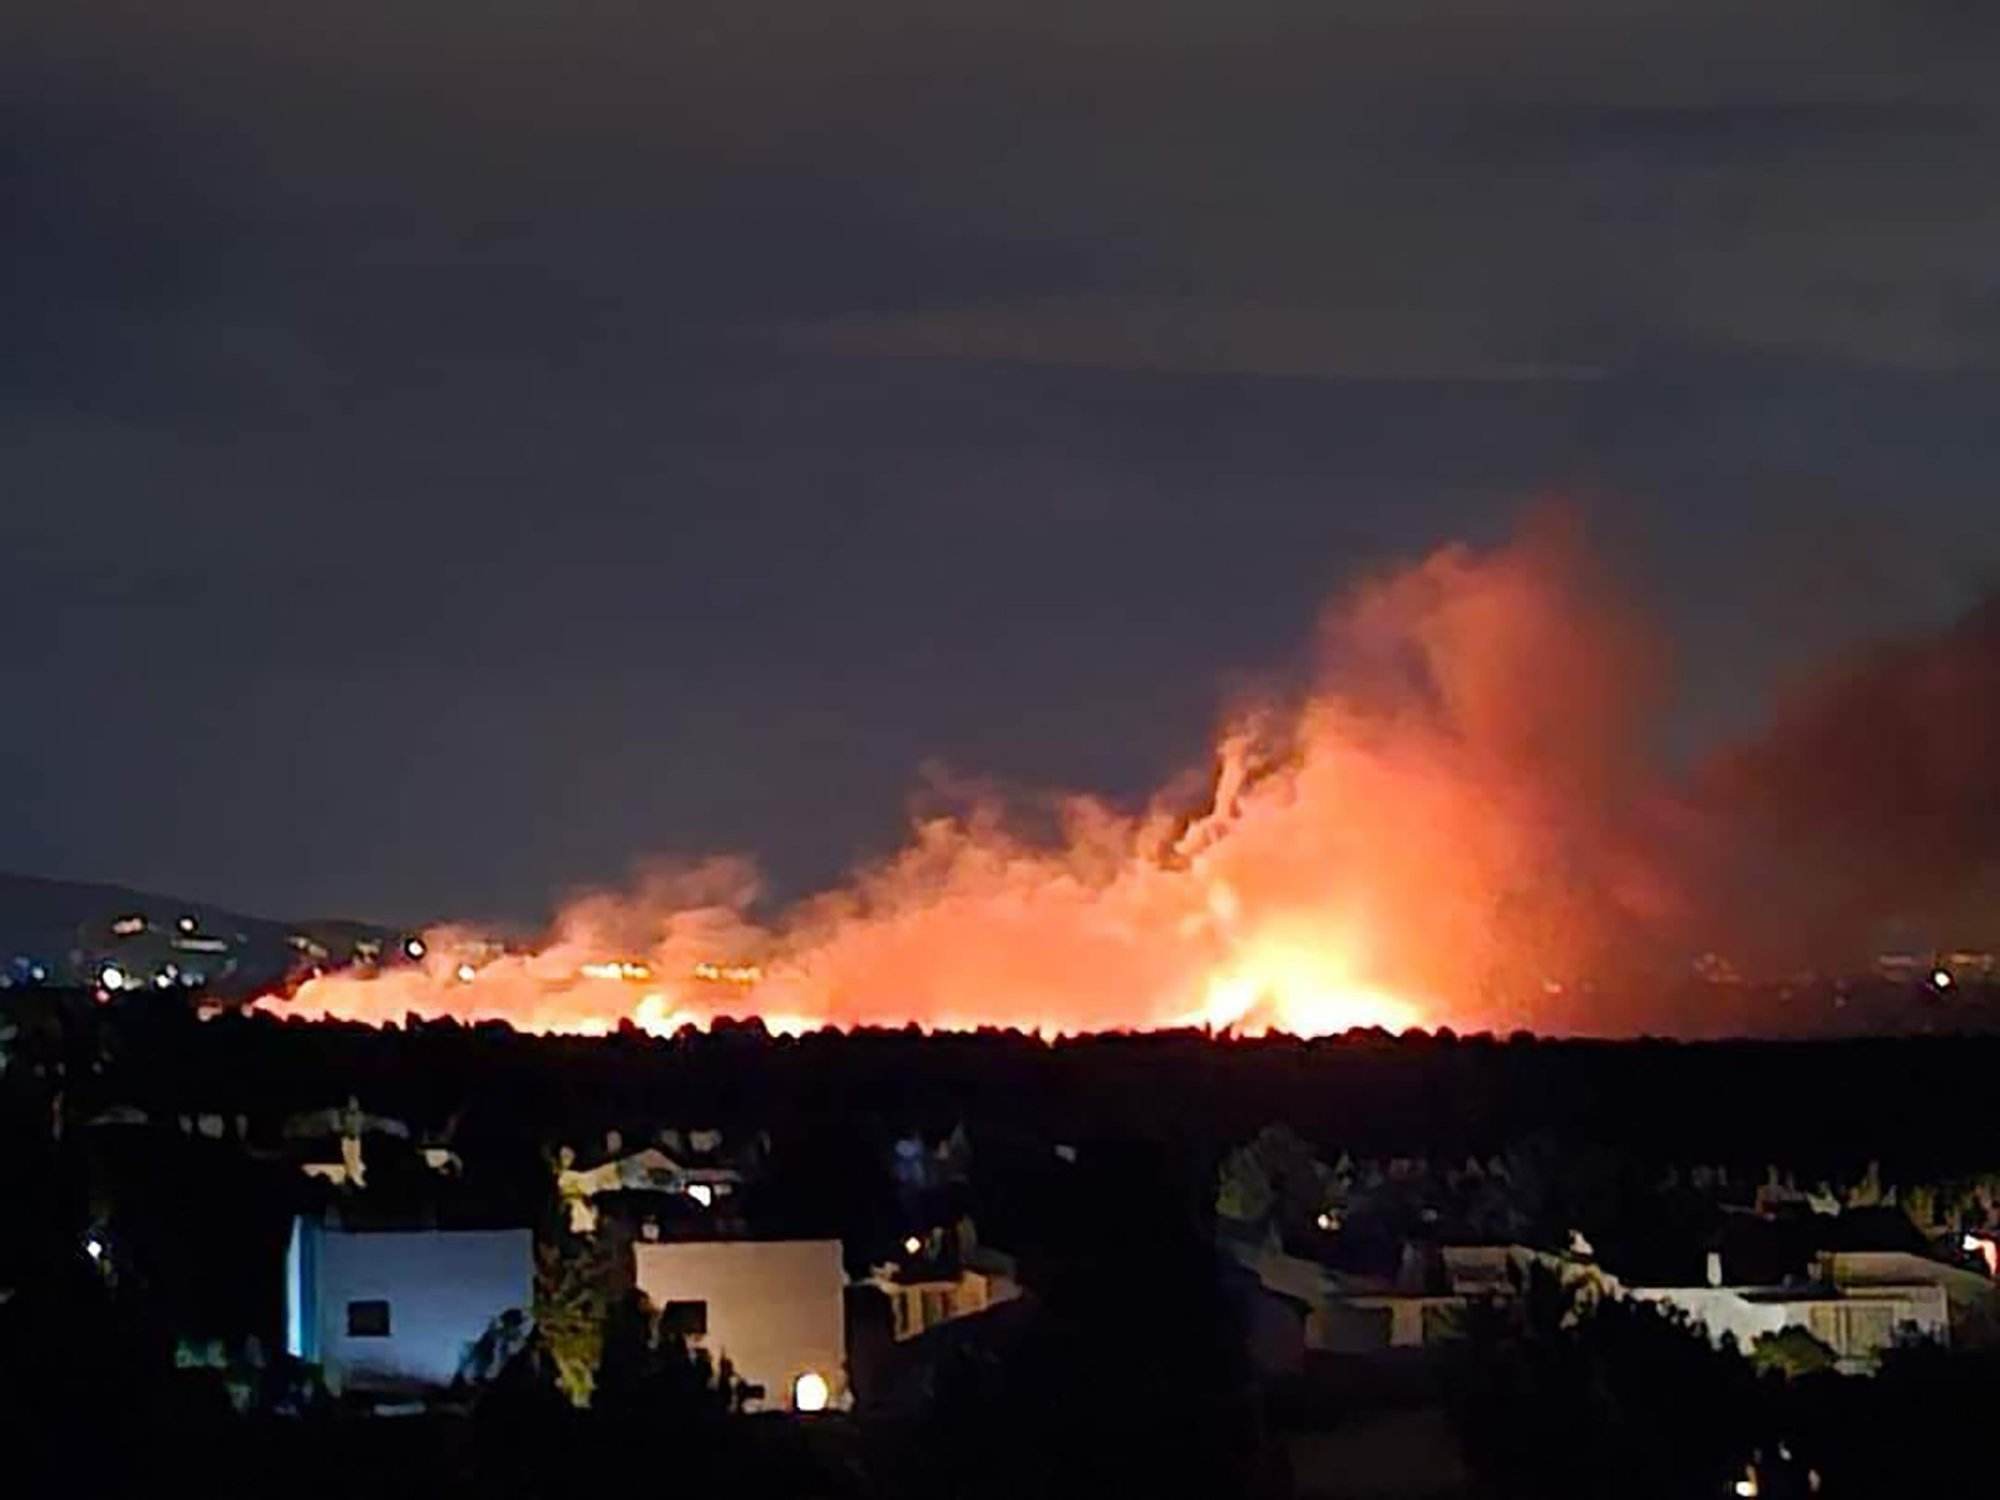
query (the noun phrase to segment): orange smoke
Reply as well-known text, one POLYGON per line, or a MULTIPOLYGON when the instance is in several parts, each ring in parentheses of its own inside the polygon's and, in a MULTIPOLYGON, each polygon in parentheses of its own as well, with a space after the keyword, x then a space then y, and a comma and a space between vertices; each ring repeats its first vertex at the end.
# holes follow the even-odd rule
POLYGON ((1317 1035, 1357 1027, 1546 1025, 1558 1020, 1580 980, 1615 968, 1638 921, 1674 899, 1630 852, 1621 825, 1646 796, 1633 743, 1652 677, 1650 653, 1563 535, 1541 531, 1491 553, 1450 546, 1410 569, 1365 584, 1327 617, 1318 680, 1301 698, 1247 705, 1225 725, 1201 806, 1164 794, 1135 814, 1082 795, 1061 802, 1058 840, 1028 838, 994 805, 918 822, 899 854, 768 922, 755 919, 756 873, 741 859, 716 859, 569 906, 540 950, 496 955, 468 931, 432 931, 421 967, 315 978, 272 1009, 368 1021, 447 1016, 549 1031, 607 1032, 626 1020, 659 1034, 726 1016, 760 1016, 773 1031, 835 1026, 1016 1027, 1053 1034, 1190 1025, 1317 1035))

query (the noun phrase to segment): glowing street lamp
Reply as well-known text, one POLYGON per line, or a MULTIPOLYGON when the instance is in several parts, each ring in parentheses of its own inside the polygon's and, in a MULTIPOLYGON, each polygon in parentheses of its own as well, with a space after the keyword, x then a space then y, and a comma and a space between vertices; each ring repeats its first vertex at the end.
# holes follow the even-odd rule
POLYGON ((825 1378, 817 1372, 808 1371, 801 1374, 795 1379, 792 1389, 792 1402, 794 1410, 801 1413, 816 1413, 825 1411, 830 1401, 830 1388, 825 1378))
POLYGON ((115 964, 107 963, 99 970, 98 979, 101 987, 108 991, 116 991, 122 989, 127 982, 127 977, 122 968, 115 964))

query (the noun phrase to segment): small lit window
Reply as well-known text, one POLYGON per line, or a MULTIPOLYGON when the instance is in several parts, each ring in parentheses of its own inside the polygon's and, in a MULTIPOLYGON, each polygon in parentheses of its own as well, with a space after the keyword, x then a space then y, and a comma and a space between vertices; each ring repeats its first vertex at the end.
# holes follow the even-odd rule
POLYGON ((391 1332, 390 1304, 386 1299, 348 1301, 346 1308, 346 1328, 348 1337, 389 1337, 391 1332))
POLYGON ((661 1331, 685 1338, 697 1338, 707 1334, 707 1303, 702 1300, 676 1300, 665 1303, 660 1316, 661 1331))

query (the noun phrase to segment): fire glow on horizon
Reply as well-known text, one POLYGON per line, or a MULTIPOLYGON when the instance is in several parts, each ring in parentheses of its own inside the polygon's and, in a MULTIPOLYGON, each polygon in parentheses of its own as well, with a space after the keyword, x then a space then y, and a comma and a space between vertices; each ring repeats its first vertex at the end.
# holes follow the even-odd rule
POLYGON ((1672 902, 1623 834, 1647 790, 1633 772, 1650 654, 1564 536, 1535 534, 1489 553, 1456 546, 1360 587, 1326 617, 1320 678, 1300 699, 1249 704, 1228 718, 1205 783, 1168 788, 1137 814, 1079 795, 1059 803, 1060 839, 1028 839, 994 805, 918 822, 900 853, 767 922, 755 919, 756 872, 744 859, 716 858, 569 905, 535 952, 499 952, 470 930, 430 930, 409 967, 327 974, 258 1004, 274 1012, 380 1023, 417 1016, 506 1021, 523 1030, 598 1034, 628 1022, 656 1035, 756 1015, 775 1033, 835 1026, 1012 1027, 1050 1035, 1187 1026, 1318 1036, 1358 1027, 1513 1027, 1575 977, 1600 973, 1622 930, 1672 902))

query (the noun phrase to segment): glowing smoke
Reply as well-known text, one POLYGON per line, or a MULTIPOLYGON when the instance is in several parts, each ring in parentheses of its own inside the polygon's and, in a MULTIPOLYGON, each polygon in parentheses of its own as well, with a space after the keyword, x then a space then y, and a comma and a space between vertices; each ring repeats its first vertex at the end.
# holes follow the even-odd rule
POLYGON ((1996 617, 1989 611, 1940 643, 1865 658, 1785 709, 1766 740, 1721 755, 1683 792, 1659 780, 1640 751, 1661 703, 1656 653, 1562 527, 1543 525, 1497 551, 1447 547, 1411 568, 1364 583, 1326 617, 1317 681, 1299 698, 1242 705, 1226 722, 1201 796, 1165 792, 1136 814, 1081 795, 1061 803, 1059 838, 1031 839, 991 802, 918 823, 899 854, 766 924, 755 920, 756 871, 742 859, 714 859, 570 905, 541 949, 493 956, 471 932, 433 931, 422 967, 313 979, 276 1008, 390 1022, 409 1014, 507 1020, 524 1029, 606 1031, 627 1020, 654 1032, 757 1014, 775 1031, 834 1025, 1002 1026, 1060 1032, 1198 1025, 1321 1034, 1357 1026, 1626 1031, 1646 1023, 1640 1000, 1700 948, 1773 932, 1794 941, 1876 909, 1885 886, 1919 895, 1982 866, 1995 836, 1996 617), (1941 745, 1939 722, 1971 714, 1986 728, 1967 745, 1941 745), (1878 857, 1907 843, 1914 824, 1938 853, 1878 857))
POLYGON ((718 859, 571 905, 537 952, 489 955, 470 932, 433 931, 423 965, 368 977, 340 973, 305 983, 285 1010, 367 1020, 400 1020, 406 1013, 504 1019, 524 1028, 598 1031, 628 1019, 654 1032, 756 1013, 775 1029, 836 1025, 1014 1026, 1058 1032, 1195 1024, 1321 1033, 1354 1027, 1541 1022, 1579 975, 1605 973, 1626 935, 1670 897, 1621 845, 1620 827, 1645 796, 1633 748, 1651 670, 1641 640, 1561 534, 1546 530, 1490 554, 1449 547, 1409 570, 1366 584, 1327 618, 1320 679, 1301 701, 1246 705, 1221 734, 1206 801, 1190 809, 1167 793, 1135 815, 1083 796, 1062 803, 1060 840, 1038 842, 1011 830, 1004 808, 987 805, 919 823, 901 853, 764 926, 753 920, 756 872, 743 860, 718 859))

